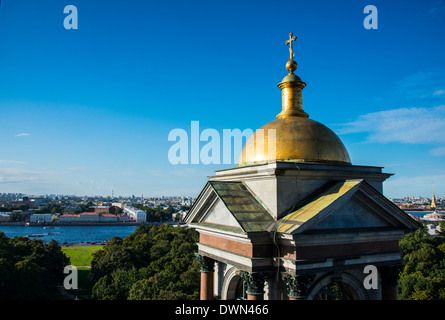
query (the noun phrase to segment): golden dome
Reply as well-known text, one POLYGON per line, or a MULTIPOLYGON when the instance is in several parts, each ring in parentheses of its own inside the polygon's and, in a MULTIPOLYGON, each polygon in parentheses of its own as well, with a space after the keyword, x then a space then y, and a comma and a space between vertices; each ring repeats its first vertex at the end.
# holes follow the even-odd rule
MULTIPOLYGON (((277 119, 267 124, 255 132, 249 139, 243 149, 239 159, 238 166, 250 165, 279 160, 283 161, 306 162, 342 164, 351 164, 348 152, 342 142, 334 132, 319 122, 309 119, 307 113, 303 110, 302 95, 302 91, 306 84, 297 76, 293 72, 297 69, 297 64, 293 60, 293 52, 291 47, 289 60, 286 64, 286 69, 290 72, 278 86, 282 92, 282 111, 277 115, 277 119)), ((293 37, 291 32, 290 39, 294 41, 297 37, 293 37)), ((292 44, 292 41, 287 41, 286 44, 292 44)))
POLYGON ((319 122, 303 117, 295 117, 279 118, 265 125, 254 133, 247 142, 243 149, 238 165, 240 166, 263 163, 276 160, 302 162, 332 163, 337 164, 349 164, 351 163, 347 150, 341 141, 333 131, 319 122))

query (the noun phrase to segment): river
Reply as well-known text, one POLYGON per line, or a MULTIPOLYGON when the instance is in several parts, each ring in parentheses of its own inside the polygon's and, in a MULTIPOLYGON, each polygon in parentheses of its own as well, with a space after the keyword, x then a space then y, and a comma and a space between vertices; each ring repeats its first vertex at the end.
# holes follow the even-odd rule
POLYGON ((416 216, 422 218, 423 218, 425 214, 429 214, 434 212, 432 211, 406 211, 407 214, 412 214, 410 215, 416 216))
POLYGON ((62 226, 46 227, 42 226, 10 226, 0 225, 0 232, 4 232, 7 237, 12 238, 18 236, 27 236, 32 239, 43 239, 45 243, 55 239, 60 245, 70 243, 106 242, 110 240, 113 236, 117 236, 123 238, 132 233, 136 230, 137 226, 62 226))

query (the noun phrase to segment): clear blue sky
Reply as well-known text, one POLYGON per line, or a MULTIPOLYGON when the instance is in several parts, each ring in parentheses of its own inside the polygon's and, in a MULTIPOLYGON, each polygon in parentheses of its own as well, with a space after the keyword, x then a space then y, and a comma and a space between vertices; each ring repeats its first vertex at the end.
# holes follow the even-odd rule
POLYGON ((235 165, 172 165, 168 160, 168 151, 173 143, 166 140, 170 131, 178 127, 190 132, 190 121, 199 121, 202 129, 256 129, 274 119, 281 109, 281 95, 277 85, 286 74, 285 66, 289 49, 284 43, 290 31, 299 37, 294 46, 299 75, 308 85, 303 91, 305 111, 314 119, 333 129, 343 141, 350 154, 353 164, 385 167, 383 171, 396 174, 385 183, 384 192, 388 197, 415 196, 431 196, 433 182, 437 196, 445 196, 445 1, 194 1, 10 0, 2 0, 0 11, 0 192, 44 193, 90 195, 138 195, 197 195, 213 171, 235 165), (370 3, 378 8, 378 30, 365 30, 363 8, 370 3), (66 30, 63 25, 65 5, 75 5, 78 10, 78 30, 66 30))

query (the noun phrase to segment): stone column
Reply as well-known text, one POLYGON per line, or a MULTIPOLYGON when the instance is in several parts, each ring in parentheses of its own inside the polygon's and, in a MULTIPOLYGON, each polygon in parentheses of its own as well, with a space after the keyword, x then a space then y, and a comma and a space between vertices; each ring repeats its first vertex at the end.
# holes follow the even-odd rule
POLYGON ((263 273, 257 272, 250 273, 245 271, 241 271, 240 276, 244 282, 247 286, 247 291, 246 289, 247 296, 247 300, 263 300, 264 298, 264 283, 266 279, 266 277, 263 273))
POLYGON ((397 284, 398 278, 398 273, 399 269, 398 266, 386 266, 382 267, 378 267, 381 280, 381 284, 382 300, 398 300, 397 284))
POLYGON ((200 300, 213 300, 213 295, 214 273, 214 260, 204 256, 196 254, 196 259, 200 262, 201 270, 201 275, 200 300))
POLYGON ((309 289, 313 282, 315 277, 314 275, 300 275, 296 276, 285 273, 282 274, 282 278, 287 288, 288 292, 289 300, 306 300, 309 293, 309 289))

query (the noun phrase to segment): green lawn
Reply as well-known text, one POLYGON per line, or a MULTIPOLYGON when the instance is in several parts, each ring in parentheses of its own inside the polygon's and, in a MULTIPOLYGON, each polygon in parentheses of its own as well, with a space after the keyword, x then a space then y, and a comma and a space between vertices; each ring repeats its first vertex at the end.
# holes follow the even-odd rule
POLYGON ((78 290, 73 289, 68 291, 73 295, 83 299, 89 299, 91 292, 91 285, 89 276, 91 271, 90 268, 93 257, 93 253, 98 250, 102 249, 102 246, 80 246, 76 247, 62 247, 62 250, 70 260, 70 264, 77 267, 81 266, 85 266, 86 268, 82 267, 78 269, 78 290))
POLYGON ((70 260, 71 265, 76 266, 91 266, 91 262, 93 258, 93 253, 102 248, 102 246, 80 246, 76 247, 62 247, 62 250, 70 260))

